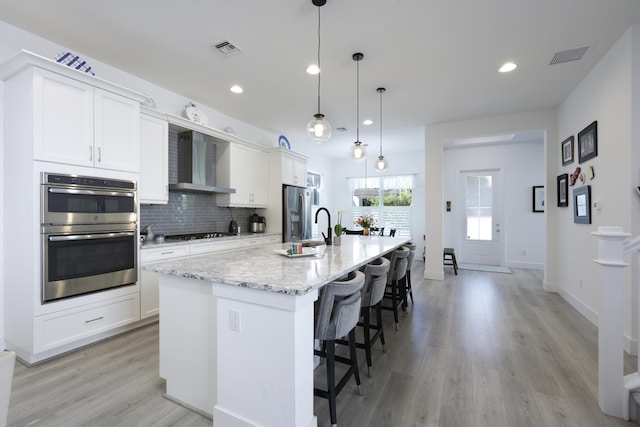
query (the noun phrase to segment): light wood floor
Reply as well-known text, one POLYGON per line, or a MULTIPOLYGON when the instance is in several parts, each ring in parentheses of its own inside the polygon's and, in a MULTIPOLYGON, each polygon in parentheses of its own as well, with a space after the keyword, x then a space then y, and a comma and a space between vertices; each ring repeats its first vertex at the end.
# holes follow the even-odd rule
MULTIPOLYGON (((406 318, 400 319, 400 331, 395 331, 390 312, 385 312, 386 354, 377 342, 374 349, 372 377, 367 377, 363 351, 358 353, 361 368, 363 396, 357 395, 351 381, 338 397, 338 422, 339 426, 622 426, 631 424, 602 414, 597 403, 597 330, 559 296, 542 291, 542 272, 529 270, 513 270, 514 274, 489 273, 460 270, 457 277, 447 268, 446 281, 423 281, 423 264, 417 262, 412 273, 415 301, 406 318)), ((162 397, 165 383, 158 376, 158 331, 156 323, 31 368, 16 363, 8 422, 9 426, 211 426, 211 421, 162 397)), ((319 426, 329 426, 328 405, 324 399, 315 398, 315 409, 319 426)), ((625 371, 635 370, 635 358, 625 357, 625 371)), ((324 373, 322 366, 316 370, 317 383, 322 382, 324 373)))

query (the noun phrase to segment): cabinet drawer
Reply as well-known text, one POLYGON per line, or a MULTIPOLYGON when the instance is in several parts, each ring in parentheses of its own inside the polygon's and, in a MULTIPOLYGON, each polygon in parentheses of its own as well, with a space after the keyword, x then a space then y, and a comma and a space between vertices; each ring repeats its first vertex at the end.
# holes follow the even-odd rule
POLYGON ((177 245, 165 246, 150 248, 143 248, 140 252, 141 262, 148 262, 166 259, 176 258, 188 256, 190 255, 188 243, 183 245, 177 245))
POLYGON ((264 239, 261 235, 260 237, 256 237, 246 238, 242 239, 242 246, 243 248, 262 245, 266 243, 264 239))
POLYGON ((203 254, 229 250, 237 249, 241 247, 241 242, 237 239, 230 240, 223 240, 214 242, 198 243, 190 243, 190 254, 193 255, 203 254))
POLYGON ((264 239, 263 242, 264 244, 275 243, 281 243, 282 241, 282 237, 279 235, 272 235, 270 236, 266 236, 262 238, 264 239))
POLYGON ((138 294, 130 295, 77 308, 34 318, 34 352, 37 353, 48 350, 122 326, 139 320, 140 303, 138 294))

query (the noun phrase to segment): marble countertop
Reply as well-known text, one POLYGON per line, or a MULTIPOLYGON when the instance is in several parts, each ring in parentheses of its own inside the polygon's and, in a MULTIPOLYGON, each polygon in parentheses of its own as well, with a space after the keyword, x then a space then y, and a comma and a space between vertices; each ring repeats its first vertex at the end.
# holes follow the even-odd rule
POLYGON ((277 253, 276 251, 290 248, 289 244, 278 243, 184 258, 144 263, 141 268, 157 273, 251 288, 286 294, 302 295, 326 284, 408 242, 410 238, 396 237, 362 236, 343 235, 341 246, 321 246, 326 249, 321 256, 290 258, 277 253))

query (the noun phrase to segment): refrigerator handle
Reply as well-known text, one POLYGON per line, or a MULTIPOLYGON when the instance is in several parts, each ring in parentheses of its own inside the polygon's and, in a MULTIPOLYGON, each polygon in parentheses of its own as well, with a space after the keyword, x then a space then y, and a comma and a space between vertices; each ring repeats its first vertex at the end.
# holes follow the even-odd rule
POLYGON ((303 239, 307 238, 307 231, 306 214, 307 216, 306 210, 305 195, 303 191, 301 191, 298 196, 299 197, 300 209, 302 221, 301 220, 302 225, 301 230, 301 238, 303 239))

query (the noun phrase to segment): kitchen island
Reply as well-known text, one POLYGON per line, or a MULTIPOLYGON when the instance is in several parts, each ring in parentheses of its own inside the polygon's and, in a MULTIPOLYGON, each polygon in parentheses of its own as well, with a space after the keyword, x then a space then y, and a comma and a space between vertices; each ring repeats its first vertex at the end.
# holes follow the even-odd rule
POLYGON ((406 243, 411 239, 399 237, 342 236, 342 246, 320 246, 321 256, 290 258, 279 253, 289 247, 284 243, 145 264, 143 269, 160 273, 160 376, 166 380, 167 397, 214 417, 216 427, 235 426, 313 426, 317 424, 313 411, 313 367, 314 303, 321 287, 406 243))

